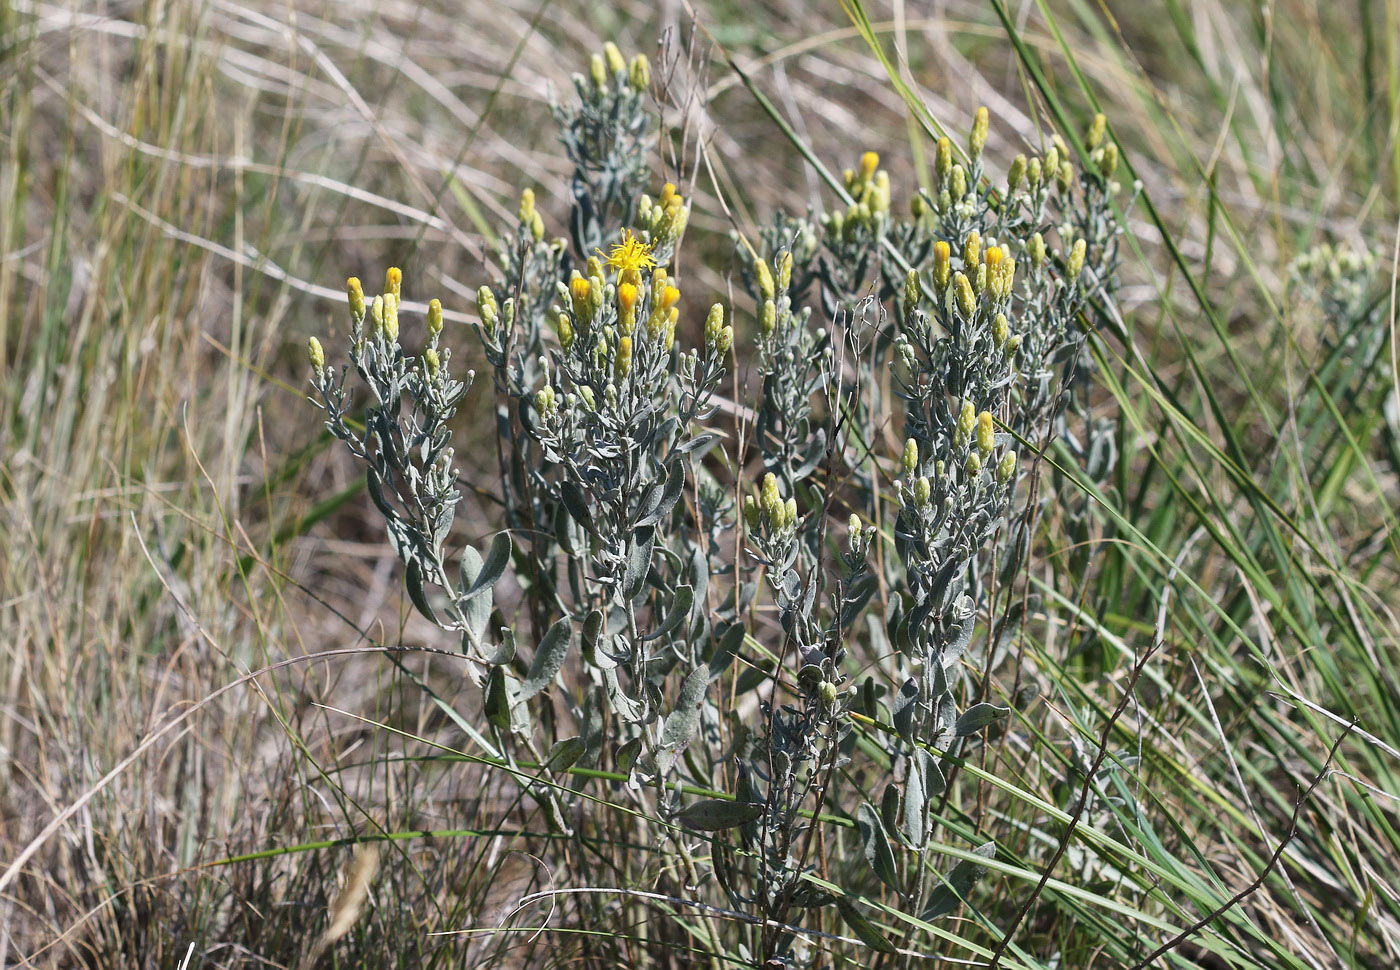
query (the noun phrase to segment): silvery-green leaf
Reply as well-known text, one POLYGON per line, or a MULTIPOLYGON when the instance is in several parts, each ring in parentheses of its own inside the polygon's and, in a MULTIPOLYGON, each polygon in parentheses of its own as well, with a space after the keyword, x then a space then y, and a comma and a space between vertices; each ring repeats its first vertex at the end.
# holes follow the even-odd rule
POLYGON ((911 677, 901 687, 899 693, 893 703, 892 718, 894 727, 901 738, 908 743, 913 743, 913 721, 917 709, 918 683, 911 677))
POLYGON ((516 653, 516 645, 513 631, 509 627, 501 626, 500 630, 501 634, 500 642, 495 648, 483 651, 483 657, 487 663, 498 666, 509 664, 514 660, 516 653))
POLYGON ((688 674, 679 693, 675 709, 667 718, 661 736, 661 746, 680 750, 689 743, 698 726, 706 690, 709 684, 708 668, 698 667, 688 674))
POLYGON ((922 849, 927 838, 928 826, 925 784, 925 776, 916 760, 913 760, 907 770, 903 795, 903 817, 900 832, 905 842, 916 849, 922 849))
POLYGON ((690 804, 677 815, 677 820, 686 827, 702 831, 717 831, 745 824, 758 818, 762 813, 763 809, 761 805, 718 799, 705 799, 690 804))
POLYGON ((572 638, 572 624, 568 617, 563 617, 554 623, 547 632, 536 650, 525 679, 521 685, 519 699, 525 701, 542 691, 551 683, 564 663, 572 638))
POLYGON ((650 567, 651 554, 654 537, 654 529, 648 526, 636 529, 628 546, 621 590, 626 601, 633 601, 641 591, 650 567))
POLYGON ((857 824, 862 838, 865 857, 878 878, 892 889, 898 891, 897 876, 894 857, 878 813, 869 802, 862 802, 857 812, 857 824))
POLYGON ((561 499, 569 513, 577 523, 591 533, 595 533, 586 497, 580 488, 574 482, 566 481, 561 483, 560 488, 561 499))
POLYGON ((996 721, 1009 715, 1010 708, 983 702, 975 705, 967 709, 962 715, 957 718, 955 732, 958 737, 964 737, 972 735, 996 721))
POLYGON ((581 632, 581 646, 586 660, 592 663, 596 663, 596 655, 601 636, 604 631, 604 617, 601 611, 595 609, 588 614, 584 621, 581 632))
POLYGON ((560 772, 566 771, 574 765, 583 755, 586 751, 587 745, 582 737, 569 737, 556 742, 551 748, 545 760, 545 767, 553 771, 560 772))
POLYGON ((688 618, 694 597, 692 587, 685 585, 677 587, 671 609, 658 628, 643 638, 644 641, 658 639, 670 633, 681 625, 688 618))
POLYGON ((513 548, 513 544, 508 532, 502 531, 494 537, 488 554, 470 585, 462 594, 462 599, 468 599, 494 586, 501 576, 510 559, 513 548))
POLYGON ((410 599, 421 614, 433 623, 438 624, 436 616, 428 600, 424 586, 424 579, 420 563, 416 559, 407 563, 405 583, 410 599))
MULTIPOLYGON (((925 921, 935 920, 955 910, 960 903, 965 901, 968 894, 975 885, 985 874, 987 870, 985 866, 962 859, 942 878, 943 882, 931 892, 927 906, 921 918, 925 921)), ((995 842, 988 842, 972 850, 975 855, 989 859, 995 856, 995 842)))
POLYGON ((495 666, 489 670, 483 706, 488 721, 502 731, 508 731, 510 727, 510 698, 506 678, 505 667, 495 666))
POLYGON ((626 742, 617 749, 615 761, 619 774, 629 774, 641 750, 643 738, 637 737, 626 742))
POLYGON ((898 826, 899 814, 902 804, 902 800, 898 785, 892 782, 886 785, 881 802, 880 813, 883 826, 888 830, 896 830, 898 826))
POLYGON ((936 798, 943 794, 946 788, 946 781, 939 767, 937 759, 927 750, 921 747, 915 750, 915 766, 924 778, 924 789, 926 798, 936 798))

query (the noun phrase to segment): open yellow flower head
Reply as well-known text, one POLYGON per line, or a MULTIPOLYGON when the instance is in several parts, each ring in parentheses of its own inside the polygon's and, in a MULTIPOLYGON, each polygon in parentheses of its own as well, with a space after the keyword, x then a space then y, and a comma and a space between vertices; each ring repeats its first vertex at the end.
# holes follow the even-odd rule
POLYGON ((649 246, 640 240, 628 229, 624 229, 620 243, 612 248, 611 253, 606 256, 607 267, 616 272, 618 280, 636 285, 641 284, 641 270, 657 266, 649 246))

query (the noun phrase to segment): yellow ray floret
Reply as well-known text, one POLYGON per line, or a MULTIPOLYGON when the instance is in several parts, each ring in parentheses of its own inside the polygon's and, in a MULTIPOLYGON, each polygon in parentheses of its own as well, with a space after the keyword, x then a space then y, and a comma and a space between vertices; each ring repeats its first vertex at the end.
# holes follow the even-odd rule
POLYGON ((656 266, 656 261, 652 255, 650 246, 635 237, 630 230, 624 229, 621 243, 613 248, 611 252, 606 258, 607 265, 617 272, 617 279, 640 285, 640 271, 656 266))

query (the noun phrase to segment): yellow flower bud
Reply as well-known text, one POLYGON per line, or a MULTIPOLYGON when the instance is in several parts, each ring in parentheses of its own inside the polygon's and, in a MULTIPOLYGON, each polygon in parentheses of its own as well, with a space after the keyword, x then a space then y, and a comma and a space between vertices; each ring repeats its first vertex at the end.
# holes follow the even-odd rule
POLYGON ((372 332, 377 335, 382 331, 384 322, 384 315, 385 301, 383 295, 376 295, 371 303, 369 313, 372 323, 372 332))
POLYGON ((1042 235, 1038 231, 1032 235, 1028 245, 1028 250, 1033 268, 1038 269, 1043 265, 1046 254, 1046 246, 1042 235))
POLYGON ((765 516, 771 527, 778 528, 784 517, 785 507, 779 492, 776 476, 770 472, 765 475, 762 482, 760 494, 760 501, 765 516))
POLYGON ((608 80, 606 67, 603 56, 599 54, 594 54, 590 59, 590 78, 597 89, 606 89, 608 80))
POLYGON ((719 337, 724 325, 725 307, 719 303, 714 303, 707 315, 704 328, 704 339, 707 347, 716 348, 719 337))
POLYGON ((627 64, 617 45, 610 41, 604 44, 603 53, 608 72, 613 75, 626 72, 627 64))
POLYGON ((571 350, 575 339, 575 332, 567 313, 560 312, 555 318, 556 331, 562 348, 566 353, 571 350))
POLYGON ((961 201, 967 194, 967 177, 966 172, 960 164, 953 166, 949 181, 951 196, 954 201, 961 201))
POLYGON ((774 280, 768 266, 762 258, 757 258, 754 263, 754 269, 760 293, 764 300, 773 300, 775 296, 774 280))
POLYGON ((959 443, 966 442, 976 428, 977 418, 976 409, 969 399, 962 402, 957 422, 955 437, 959 443))
POLYGON ((795 498, 789 498, 786 502, 784 508, 784 514, 782 526, 786 528, 790 528, 796 524, 798 516, 797 504, 795 498))
POLYGON ((658 302, 658 306, 668 311, 678 303, 680 296, 679 290, 673 286, 667 286, 661 292, 658 302))
POLYGON ((1053 146, 1044 155, 1043 168, 1044 172, 1052 177, 1059 171, 1060 155, 1057 147, 1053 146))
POLYGON ((532 189, 528 187, 522 190, 521 194, 519 210, 519 219, 521 223, 527 225, 531 223, 536 212, 535 205, 535 195, 532 189))
POLYGON ((398 318, 399 300, 396 294, 389 293, 384 295, 383 308, 383 329, 386 336, 391 343, 396 342, 399 334, 399 325, 398 318))
POLYGON ((324 351, 320 342, 315 336, 311 336, 308 341, 308 358, 313 371, 319 374, 325 368, 325 358, 324 351))
POLYGON ((979 265, 981 252, 981 241, 979 232, 974 229, 969 231, 964 243, 963 254, 963 260, 967 267, 971 269, 979 265))
POLYGON ((916 506, 921 507, 925 507, 929 505, 931 498, 931 483, 928 477, 921 477, 915 482, 913 491, 914 499, 916 506))
POLYGON ((775 328, 776 322, 776 308, 775 303, 771 300, 766 300, 761 308, 760 317, 760 332, 765 337, 771 336, 775 328))
POLYGON ((984 258, 989 268, 995 268, 1001 261, 1003 257, 1003 250, 997 246, 989 246, 986 251, 984 258))
POLYGON ((585 275, 589 278, 604 278, 604 265, 597 255, 588 257, 585 264, 586 271, 585 275))
POLYGON ((777 291, 786 294, 790 288, 793 263, 793 257, 791 251, 784 251, 778 260, 779 271, 777 285, 777 291))
POLYGON ((996 472, 997 480, 1000 485, 1004 486, 1010 482, 1015 473, 1016 467, 1016 456, 1013 452, 1009 451, 1001 458, 997 466, 996 472))
POLYGON ((425 349, 423 356, 424 365, 427 372, 430 377, 436 377, 440 369, 440 358, 436 348, 430 348, 425 349))
POLYGON ((401 297, 401 287, 402 273, 400 269, 396 267, 390 267, 386 272, 385 286, 384 290, 385 294, 390 294, 397 298, 401 297))
POLYGON ((952 170, 953 162, 951 143, 947 137, 939 137, 937 144, 935 163, 935 170, 940 179, 946 179, 952 170))
POLYGON ((978 108, 969 138, 970 155, 975 159, 981 155, 986 143, 989 127, 989 113, 987 107, 983 106, 978 108))
POLYGON ((585 323, 591 319, 592 313, 590 298, 591 286, 589 280, 580 276, 576 276, 571 279, 569 287, 575 318, 585 323))
POLYGON ((1042 161, 1038 158, 1031 158, 1028 164, 1027 177, 1030 185, 1033 189, 1040 184, 1042 176, 1042 161))
POLYGON ((911 268, 906 275, 904 295, 905 311, 910 313, 918 307, 922 295, 918 271, 911 268))
POLYGON ((498 307, 493 293, 489 287, 483 285, 477 290, 477 308, 483 327, 488 335, 494 335, 498 312, 498 307))
POLYGON ((980 471, 982 467, 982 462, 978 453, 974 452, 968 455, 965 464, 965 470, 969 476, 976 476, 980 471))
POLYGON ((650 71, 649 62, 645 55, 639 53, 630 62, 628 74, 629 85, 638 92, 645 92, 650 86, 650 71))
POLYGON ((1061 162, 1057 176, 1057 184, 1061 192, 1068 193, 1073 185, 1074 175, 1074 171, 1072 163, 1067 158, 1061 162))
POLYGON ((1106 132, 1106 118, 1104 114, 1096 113, 1087 132, 1085 143, 1087 148, 1092 151, 1097 148, 1103 143, 1106 132))
POLYGON ((630 371, 632 362, 633 350, 632 337, 624 335, 618 339, 617 352, 615 360, 615 370, 618 377, 625 377, 630 371))
POLYGON ((725 325, 721 330, 715 342, 715 349, 721 355, 728 353, 733 344, 733 327, 729 325, 725 325))
POLYGON ((1027 160, 1025 154, 1019 154, 1013 159, 1008 172, 1008 192, 1014 193, 1026 175, 1027 160))
POLYGON ((1066 261, 1066 270, 1070 279, 1077 279, 1083 268, 1086 250, 1085 239, 1076 240, 1066 261))
POLYGON ((918 467, 919 456, 917 443, 913 437, 906 439, 901 460, 901 467, 905 476, 909 477, 914 475, 918 467))
POLYGON ((992 328, 992 334, 995 346, 999 349, 1004 346, 1009 335, 1009 324, 1005 314, 998 313, 993 321, 992 328))
POLYGON ((954 274, 954 284, 959 305, 965 316, 970 316, 974 313, 976 306, 976 301, 971 283, 968 277, 960 271, 954 274))
POLYGON ((427 319, 427 328, 431 337, 437 337, 441 332, 443 328, 443 316, 441 302, 437 298, 430 300, 428 306, 427 319))
POLYGON ((743 512, 746 524, 751 531, 757 531, 760 527, 762 522, 760 508, 757 500, 751 495, 745 495, 743 505, 743 512))
POLYGON ((1102 158, 1099 165, 1099 172, 1106 179, 1112 177, 1117 168, 1119 159, 1117 144, 1110 142, 1102 148, 1102 158))
POLYGON ((951 250, 949 243, 943 240, 939 240, 934 243, 933 250, 933 278, 936 289, 940 295, 947 289, 950 280, 951 250))
POLYGON ((365 312, 365 301, 361 281, 356 277, 349 277, 347 281, 347 291, 348 301, 352 317, 358 319, 362 318, 365 312))
POLYGON ((995 442, 993 416, 989 411, 983 411, 978 415, 977 424, 977 447, 984 457, 991 452, 995 442))
POLYGON ((867 182, 874 176, 879 164, 879 157, 877 153, 872 151, 867 151, 862 156, 860 161, 862 180, 867 182))

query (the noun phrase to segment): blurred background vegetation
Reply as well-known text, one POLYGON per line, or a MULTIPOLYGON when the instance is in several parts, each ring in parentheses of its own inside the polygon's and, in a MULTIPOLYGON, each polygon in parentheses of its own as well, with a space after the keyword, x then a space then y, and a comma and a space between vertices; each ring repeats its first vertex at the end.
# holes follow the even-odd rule
MULTIPOLYGON (((1282 864, 1237 910, 1252 929, 1210 928, 1227 943, 1176 950, 1176 966, 1253 966, 1251 933, 1270 935, 1308 966, 1392 966, 1399 960, 1400 692, 1395 683, 1400 439, 1393 326, 1400 153, 1400 4, 1382 1, 947 2, 815 8, 803 3, 340 2, 282 5, 186 0, 74 4, 0 1, 0 867, 0 966, 295 966, 320 931, 352 856, 336 839, 390 832, 366 913, 332 956, 342 966, 687 965, 683 931, 611 923, 606 946, 569 920, 545 934, 492 934, 521 895, 550 884, 549 867, 514 843, 463 834, 521 825, 513 797, 468 766, 430 756, 462 738, 377 651, 376 643, 437 643, 407 605, 393 555, 353 466, 335 450, 305 398, 305 338, 343 331, 343 278, 403 266, 409 301, 440 297, 458 326, 466 318, 497 228, 513 219, 520 189, 532 185, 551 234, 562 234, 570 165, 558 150, 547 101, 606 39, 657 56, 670 143, 655 166, 695 201, 682 269, 690 315, 738 291, 729 235, 830 197, 800 147, 837 172, 873 148, 906 203, 931 150, 920 117, 960 131, 980 103, 993 109, 988 153, 999 167, 1061 123, 1077 130, 1102 109, 1146 195, 1131 217, 1121 327, 1099 342, 1104 412, 1118 422, 1123 469, 1078 539, 1039 548, 1037 566, 1063 635, 1034 651, 1046 698, 1015 784, 1055 800, 1037 766, 1079 738, 1092 747, 1140 649, 1159 637, 1167 646, 1114 750, 1137 755, 1143 815, 1101 823, 1224 899, 1249 886, 1286 835, 1294 804, 1352 718, 1358 721, 1303 813, 1282 864), (1380 270, 1363 304, 1335 312, 1288 284, 1291 260, 1324 241, 1371 249, 1380 270)), ((1023 946, 1048 966, 1121 967, 1145 931, 1121 914, 1051 892, 1025 928, 1023 946)), ((1087 846, 1058 875, 1104 899, 1127 898, 1087 846)), ((407 662, 448 701, 474 693, 449 658, 424 654, 407 662)), ((469 499, 460 537, 480 544, 496 523, 469 499)), ((462 424, 490 434, 474 390, 462 424)), ((1015 897, 1028 883, 992 878, 989 893, 1015 897)), ((1209 906, 1169 916, 1183 928, 1209 906)))

